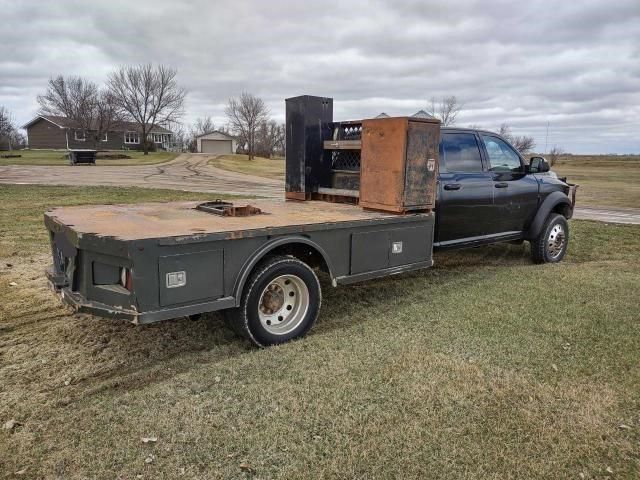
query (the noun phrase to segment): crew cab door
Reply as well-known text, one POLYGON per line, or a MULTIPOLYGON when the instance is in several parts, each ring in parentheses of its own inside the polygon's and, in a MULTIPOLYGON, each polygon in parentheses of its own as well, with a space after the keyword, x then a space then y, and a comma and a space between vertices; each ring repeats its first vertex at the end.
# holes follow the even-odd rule
POLYGON ((474 132, 441 133, 438 196, 436 203, 436 243, 443 247, 476 237, 480 237, 500 232, 500 221, 493 207, 493 193, 494 189, 492 174, 487 171, 483 162, 480 147, 480 139, 474 132))
POLYGON ((538 204, 538 183, 534 176, 526 173, 524 162, 518 153, 504 140, 496 135, 482 133, 481 136, 483 145, 488 162, 494 190, 494 206, 500 217, 501 229, 503 233, 522 232, 528 228, 537 210, 538 204))

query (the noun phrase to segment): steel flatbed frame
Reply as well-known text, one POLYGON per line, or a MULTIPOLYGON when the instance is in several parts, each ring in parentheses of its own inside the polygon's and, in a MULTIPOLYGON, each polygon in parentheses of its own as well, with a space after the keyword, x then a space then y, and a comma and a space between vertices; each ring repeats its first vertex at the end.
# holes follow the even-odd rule
MULTIPOLYGON (((61 294, 64 300, 78 310, 139 323, 146 323, 238 306, 243 286, 254 266, 267 255, 295 251, 329 274, 335 286, 432 266, 433 213, 398 214, 369 211, 350 204, 309 201, 250 200, 251 205, 260 209, 263 213, 242 217, 223 217, 195 209, 200 202, 182 202, 68 207, 53 209, 45 214, 45 223, 50 232, 54 264, 48 275, 52 284, 61 294), (165 277, 172 272, 185 272, 186 284, 180 288, 170 288, 165 277), (132 276, 131 291, 117 284, 120 268, 130 268, 132 276)), ((236 206, 248 201, 234 200, 236 206)))

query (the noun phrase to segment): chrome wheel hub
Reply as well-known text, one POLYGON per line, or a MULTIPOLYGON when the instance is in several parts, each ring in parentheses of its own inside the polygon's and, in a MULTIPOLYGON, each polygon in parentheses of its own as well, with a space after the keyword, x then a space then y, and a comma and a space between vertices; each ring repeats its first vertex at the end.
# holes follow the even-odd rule
POLYGON ((289 333, 299 326, 305 318, 309 305, 309 291, 303 280, 294 275, 282 275, 271 281, 265 288, 261 294, 258 306, 258 313, 261 324, 268 332, 274 335, 283 335, 289 333))
POLYGON ((565 243, 566 239, 566 235, 564 229, 561 224, 554 225, 549 234, 547 241, 547 252, 550 258, 554 259, 558 257, 562 253, 565 243))

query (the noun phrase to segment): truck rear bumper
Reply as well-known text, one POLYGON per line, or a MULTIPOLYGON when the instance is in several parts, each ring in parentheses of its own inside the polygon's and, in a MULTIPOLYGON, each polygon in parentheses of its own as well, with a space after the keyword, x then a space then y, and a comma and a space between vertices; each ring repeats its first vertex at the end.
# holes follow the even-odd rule
POLYGON ((105 304, 84 299, 81 295, 76 292, 71 291, 67 286, 57 290, 57 291, 64 303, 73 307, 77 312, 88 313, 103 317, 121 320, 126 320, 135 323, 144 323, 141 318, 142 316, 138 312, 111 307, 105 304))
POLYGON ((137 311, 116 308, 102 303, 86 300, 80 293, 72 291, 67 285, 65 275, 56 273, 52 268, 46 269, 46 276, 51 290, 58 294, 64 303, 70 305, 76 312, 88 313, 115 319, 126 320, 135 323, 141 323, 139 319, 140 315, 137 311))
POLYGON ((56 274, 49 268, 46 272, 50 288, 57 293, 65 304, 69 305, 77 312, 90 314, 111 319, 124 320, 136 324, 144 324, 224 309, 235 307, 235 299, 231 297, 221 298, 215 301, 175 307, 152 311, 142 312, 109 305, 87 299, 77 292, 72 291, 66 284, 65 276, 56 274))

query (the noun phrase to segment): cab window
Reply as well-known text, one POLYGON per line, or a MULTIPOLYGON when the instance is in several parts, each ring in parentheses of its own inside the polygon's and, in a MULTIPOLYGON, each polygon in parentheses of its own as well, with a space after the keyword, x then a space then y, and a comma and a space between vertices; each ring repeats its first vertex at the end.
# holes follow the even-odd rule
POLYGON ((441 165, 446 172, 483 172, 480 150, 474 133, 448 133, 442 135, 439 152, 441 165))
POLYGON ((486 135, 481 135, 488 154, 490 165, 490 171, 499 172, 518 172, 522 171, 522 164, 519 155, 504 141, 497 137, 486 135))

